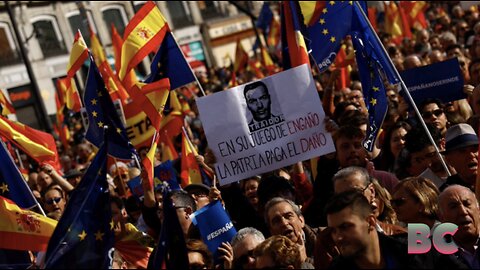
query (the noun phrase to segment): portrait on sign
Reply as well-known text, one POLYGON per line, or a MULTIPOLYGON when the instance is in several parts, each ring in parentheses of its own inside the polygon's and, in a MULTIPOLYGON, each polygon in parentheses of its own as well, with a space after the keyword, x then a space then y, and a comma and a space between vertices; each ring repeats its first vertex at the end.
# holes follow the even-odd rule
POLYGON ((247 108, 246 112, 246 116, 248 120, 248 125, 250 132, 253 132, 279 123, 284 121, 284 118, 275 95, 271 95, 267 86, 263 81, 257 81, 246 85, 245 84, 243 91, 247 108), (272 110, 272 105, 273 107, 273 113, 272 110))

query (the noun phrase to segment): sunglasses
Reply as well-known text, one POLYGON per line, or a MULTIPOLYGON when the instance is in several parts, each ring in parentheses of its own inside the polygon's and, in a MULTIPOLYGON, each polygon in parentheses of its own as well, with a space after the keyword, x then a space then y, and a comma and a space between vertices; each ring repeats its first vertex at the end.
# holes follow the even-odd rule
POLYGON ((54 203, 57 204, 63 199, 60 197, 56 197, 58 198, 53 198, 45 201, 46 204, 51 205, 54 203))
POLYGON ((404 203, 405 205, 406 199, 404 198, 400 198, 398 199, 394 199, 390 200, 392 206, 397 207, 401 207, 404 203))
POLYGON ((423 111, 422 116, 427 119, 432 117, 434 114, 437 118, 438 117, 444 113, 445 112, 441 109, 438 109, 434 110, 430 112, 424 112, 423 111))

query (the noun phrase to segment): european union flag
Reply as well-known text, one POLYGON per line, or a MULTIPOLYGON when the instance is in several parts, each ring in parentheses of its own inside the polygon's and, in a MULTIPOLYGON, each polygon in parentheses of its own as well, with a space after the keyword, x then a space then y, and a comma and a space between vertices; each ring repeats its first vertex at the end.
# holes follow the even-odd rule
POLYGON ((172 90, 194 81, 196 80, 183 54, 170 31, 167 31, 161 45, 154 58, 151 65, 151 74, 149 74, 145 80, 145 83, 151 83, 163 78, 170 78, 170 86, 172 90))
POLYGON ((37 205, 37 202, 26 183, 17 167, 12 158, 8 152, 3 142, 1 142, 0 151, 0 160, 3 162, 0 162, 0 195, 13 201, 22 208, 27 209, 31 208, 37 205))
POLYGON ((150 256, 150 257, 147 269, 164 269, 162 265, 166 265, 166 269, 189 269, 187 251, 184 236, 178 218, 177 212, 171 198, 170 187, 165 187, 163 194, 163 206, 164 220, 162 226, 158 244, 150 256))
POLYGON ((107 269, 111 264, 111 259, 113 255, 114 233, 113 229, 114 223, 112 219, 108 184, 106 178, 107 154, 107 141, 104 142, 78 186, 71 194, 70 199, 60 220, 49 242, 46 255, 46 269, 56 268, 85 269, 107 269))
POLYGON ((104 82, 94 61, 91 55, 90 56, 91 63, 90 65, 85 88, 84 99, 84 103, 88 114, 89 124, 85 138, 97 147, 100 147, 105 137, 105 132, 108 134, 109 143, 108 154, 116 158, 129 160, 132 159, 132 155, 135 151, 127 136, 124 126, 119 118, 109 94, 106 89, 104 82), (104 126, 108 126, 108 130, 104 131, 104 126))
POLYGON ((373 150, 375 141, 379 132, 387 111, 388 107, 386 92, 380 71, 381 69, 379 64, 369 53, 369 52, 365 47, 362 38, 354 34, 352 37, 352 41, 356 51, 356 59, 362 85, 363 93, 368 112, 368 118, 369 118, 366 137, 363 143, 364 148, 371 152, 373 150))
MULTIPOLYGON (((370 27, 368 19, 363 11, 364 7, 360 3, 354 5, 353 13, 352 26, 352 39, 354 35, 355 35, 362 40, 363 48, 368 56, 372 58, 376 61, 388 80, 392 84, 396 84, 400 82, 398 74, 389 57, 385 51, 380 41, 377 36, 372 27, 370 27)), ((354 48, 357 49, 355 46, 354 44, 354 48)))
POLYGON ((302 3, 300 3, 302 13, 304 17, 308 14, 313 14, 307 25, 307 30, 306 39, 310 40, 311 55, 315 60, 321 72, 325 71, 333 62, 342 44, 342 40, 350 33, 352 24, 353 1, 323 1, 323 6, 319 7, 309 7, 302 3), (319 12, 311 10, 305 10, 308 8, 317 8, 319 12))

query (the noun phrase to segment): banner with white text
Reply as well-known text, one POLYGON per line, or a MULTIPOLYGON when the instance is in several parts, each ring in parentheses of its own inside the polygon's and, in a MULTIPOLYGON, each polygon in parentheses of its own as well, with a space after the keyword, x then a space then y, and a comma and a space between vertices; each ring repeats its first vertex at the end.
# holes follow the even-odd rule
POLYGON ((267 172, 305 160, 330 153, 336 150, 331 135, 325 130, 324 121, 324 112, 311 74, 307 65, 302 65, 260 80, 252 82, 204 97, 198 98, 197 103, 200 116, 209 146, 213 151, 216 157, 215 171, 221 185, 223 185, 267 172))

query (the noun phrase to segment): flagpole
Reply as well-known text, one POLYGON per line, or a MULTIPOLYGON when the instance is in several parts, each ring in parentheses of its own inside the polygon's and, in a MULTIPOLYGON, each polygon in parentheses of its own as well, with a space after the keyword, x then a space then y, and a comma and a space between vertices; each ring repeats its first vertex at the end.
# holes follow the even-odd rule
MULTIPOLYGON (((437 154, 448 176, 452 176, 440 152, 423 119, 415 103, 397 69, 393 63, 390 57, 386 57, 393 68, 395 75, 399 78, 401 86, 408 98, 413 107, 418 118, 424 129, 425 130, 430 141, 434 147, 437 154)), ((360 10, 362 15, 367 22, 369 27, 374 34, 375 37, 386 55, 388 54, 384 46, 373 27, 370 22, 367 16, 358 1, 355 1, 356 7, 360 10)))
POLYGON ((207 96, 206 95, 197 77, 193 71, 190 65, 186 59, 184 54, 179 45, 173 33, 174 32, 170 32, 171 36, 172 34, 173 39, 175 42, 177 46, 182 54, 183 57, 187 63, 188 66, 197 83, 200 90, 202 92, 203 96, 207 96))

